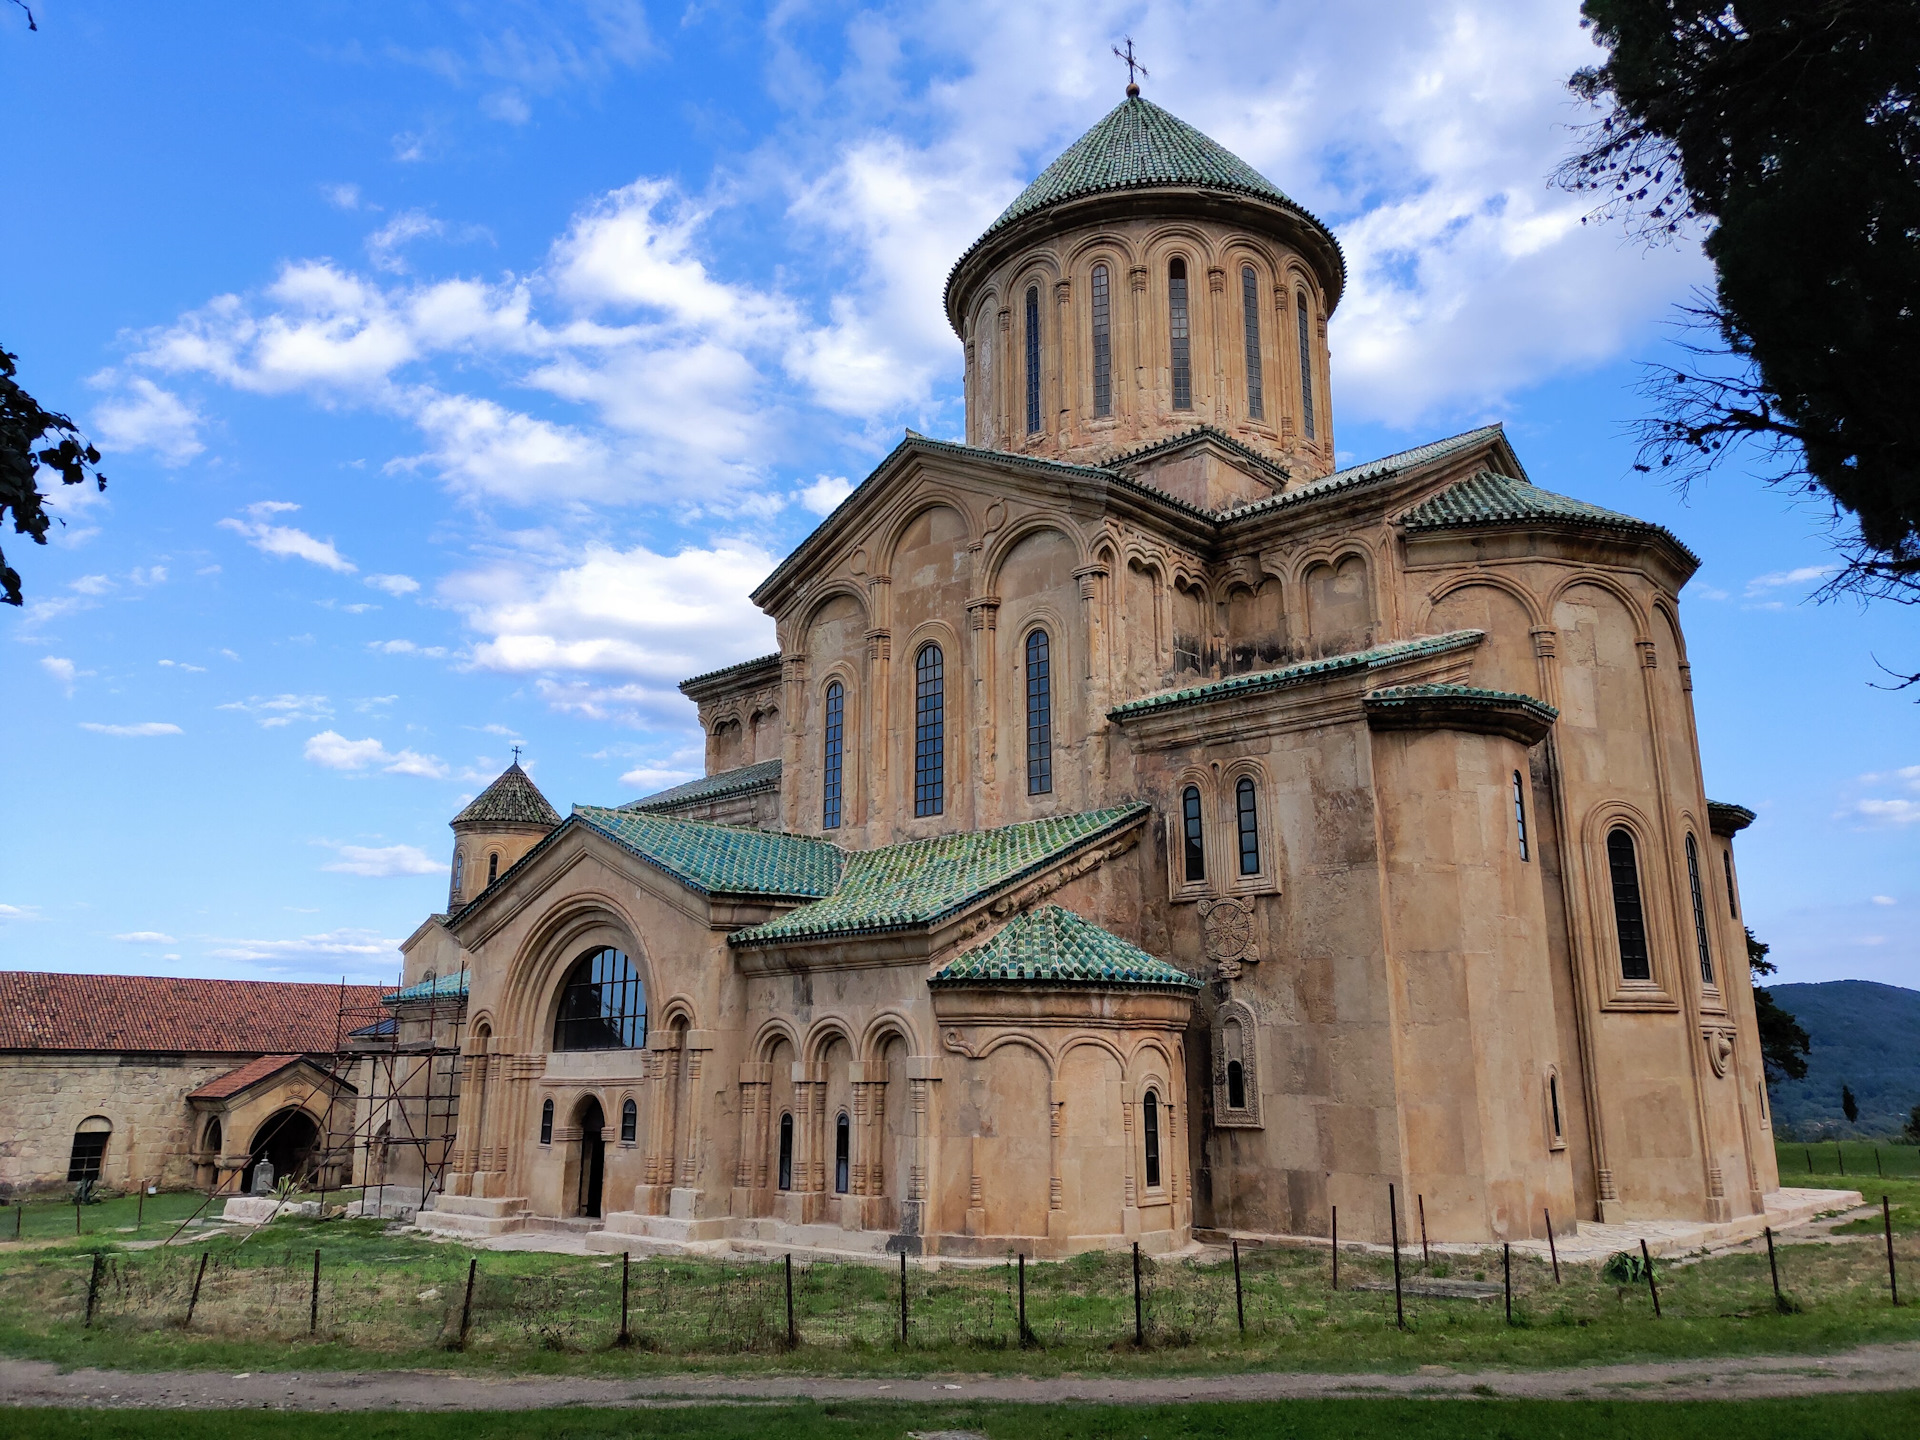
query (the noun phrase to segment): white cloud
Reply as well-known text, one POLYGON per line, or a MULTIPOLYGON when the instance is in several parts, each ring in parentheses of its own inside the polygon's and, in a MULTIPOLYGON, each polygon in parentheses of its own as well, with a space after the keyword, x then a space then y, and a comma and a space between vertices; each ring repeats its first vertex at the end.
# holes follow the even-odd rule
POLYGON ((119 393, 97 404, 93 412, 93 424, 103 448, 110 450, 151 450, 167 468, 179 467, 206 449, 198 435, 204 421, 191 405, 145 376, 136 375, 108 381, 119 385, 119 393))
POLYGON ((121 943, 151 945, 169 945, 178 943, 173 937, 157 931, 136 931, 116 935, 112 938, 121 943))
POLYGON ((345 211, 354 211, 363 207, 363 200, 360 187, 354 183, 323 184, 320 188, 323 197, 330 206, 345 211))
POLYGON ((352 740, 330 729, 309 738, 302 751, 305 759, 324 768, 352 772, 376 768, 384 773, 417 776, 425 778, 443 778, 448 774, 447 766, 436 757, 423 755, 411 749, 389 752, 378 739, 352 740))
POLYGON ((78 674, 75 664, 71 659, 52 656, 42 656, 39 662, 41 666, 64 690, 69 697, 73 695, 78 674))
POLYGON ((1870 898, 1872 903, 1879 906, 1892 906, 1898 904, 1895 897, 1883 895, 1875 895, 1870 898))
POLYGON ((1898 798, 1866 798, 1857 801, 1854 808, 1856 815, 1869 822, 1896 825, 1903 825, 1920 822, 1920 801, 1898 798))
POLYGON ((180 726, 166 722, 143 722, 128 724, 107 724, 92 722, 81 722, 80 728, 95 733, 124 738, 139 738, 184 734, 180 726))
POLYGON ((420 588, 419 582, 404 574, 371 574, 365 577, 365 583, 392 596, 400 597, 417 592, 420 588))
POLYGON ((0 903, 0 921, 38 919, 38 906, 17 906, 9 904, 0 903))
POLYGON ((145 587, 161 584, 167 581, 169 572, 164 565, 155 565, 147 567, 135 567, 129 574, 128 578, 132 583, 145 587))
POLYGON ((341 858, 322 867, 326 871, 375 878, 439 874, 446 868, 417 847, 403 844, 384 847, 367 847, 343 844, 335 847, 341 858))
POLYGON ((417 209, 409 209, 398 213, 385 225, 367 238, 367 251, 376 268, 393 273, 403 273, 407 267, 399 252, 402 247, 414 239, 443 235, 445 228, 443 222, 417 209))
POLYGON ((653 793, 699 777, 702 772, 697 769, 687 769, 670 765, 644 764, 622 774, 617 781, 621 786, 644 793, 653 793))
POLYGON ((416 655, 428 658, 442 658, 448 654, 447 648, 438 646, 421 646, 412 641, 404 639, 394 639, 385 641, 369 642, 368 649, 378 654, 401 655, 416 655))
POLYGON ((376 930, 341 928, 332 931, 290 939, 276 940, 237 939, 215 941, 219 947, 208 952, 215 958, 256 961, 338 958, 390 957, 398 951, 400 940, 381 937, 376 930))
POLYGON ((358 568, 340 555, 331 540, 321 540, 297 528, 272 524, 263 517, 296 510, 300 507, 290 502, 259 502, 246 508, 249 519, 225 518, 217 522, 219 527, 238 533, 261 552, 277 558, 299 558, 339 573, 352 573, 358 568))
POLYGON ((1828 564, 1797 567, 1789 570, 1772 572, 1753 577, 1746 584, 1745 593, 1748 598, 1762 597, 1770 592, 1789 587, 1805 585, 1817 581, 1823 581, 1838 570, 1839 566, 1828 564))
POLYGON ((240 712, 255 718, 263 728, 280 728, 295 722, 306 722, 330 718, 333 712, 328 697, 319 695, 280 694, 272 697, 253 696, 243 701, 231 702, 217 706, 219 710, 240 712))
POLYGON ((105 575, 95 574, 83 576, 69 582, 69 588, 79 594, 91 597, 105 594, 113 589, 113 582, 105 575))
POLYGON ((206 667, 199 666, 184 662, 178 662, 171 659, 162 658, 157 662, 160 667, 177 669, 189 673, 206 673, 206 667))
POLYGON ((847 478, 822 474, 814 482, 797 493, 802 505, 811 512, 823 516, 828 515, 852 493, 856 483, 847 478))

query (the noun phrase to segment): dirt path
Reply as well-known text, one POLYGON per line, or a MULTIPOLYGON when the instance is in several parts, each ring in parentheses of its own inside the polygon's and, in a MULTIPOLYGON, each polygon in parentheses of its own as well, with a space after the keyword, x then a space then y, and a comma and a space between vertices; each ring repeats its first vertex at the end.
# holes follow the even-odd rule
POLYGON ((492 1378, 417 1371, 254 1373, 72 1371, 38 1361, 0 1360, 0 1404, 19 1406, 301 1410, 516 1410, 573 1406, 648 1407, 708 1402, 765 1403, 792 1399, 1148 1403, 1372 1396, 1487 1396, 1571 1399, 1743 1399, 1842 1392, 1920 1389, 1920 1342, 1870 1346, 1827 1357, 1748 1357, 1526 1371, 1457 1371, 1437 1365, 1404 1375, 1249 1374, 1178 1378, 1090 1377, 1021 1378, 952 1374, 913 1378, 659 1376, 631 1379, 568 1377, 492 1378))

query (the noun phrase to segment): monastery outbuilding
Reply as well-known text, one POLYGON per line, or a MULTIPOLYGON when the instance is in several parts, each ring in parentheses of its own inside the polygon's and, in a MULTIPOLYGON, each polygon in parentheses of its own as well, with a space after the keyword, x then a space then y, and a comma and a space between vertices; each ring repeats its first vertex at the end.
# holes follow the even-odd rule
POLYGON ((956 263, 944 299, 965 351, 966 444, 911 433, 753 595, 777 624, 778 653, 686 681, 708 743, 706 777, 640 801, 554 813, 518 763, 457 819, 450 906, 408 942, 407 980, 465 997, 458 1125, 426 1226, 453 1232, 580 1227, 603 1249, 714 1242, 965 1256, 1183 1247, 1197 1235, 1327 1235, 1386 1240, 1390 1183, 1439 1240, 1518 1240, 1589 1219, 1723 1221, 1759 1213, 1777 1183, 1731 840, 1753 815, 1705 796, 1678 597, 1699 560, 1664 528, 1538 487, 1498 425, 1336 469, 1327 325, 1347 277, 1336 237, 1250 166, 1135 92, 1045 170, 956 263))

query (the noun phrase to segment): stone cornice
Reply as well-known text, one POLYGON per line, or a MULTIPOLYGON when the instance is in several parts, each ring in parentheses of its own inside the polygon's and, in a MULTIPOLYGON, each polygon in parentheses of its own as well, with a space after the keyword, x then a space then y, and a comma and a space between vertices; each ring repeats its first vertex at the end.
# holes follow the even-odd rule
POLYGON ((1530 746, 1545 738, 1558 716, 1558 710, 1530 696, 1468 686, 1444 684, 1416 684, 1368 692, 1364 701, 1369 727, 1377 731, 1424 730, 1451 730, 1502 736, 1530 746))

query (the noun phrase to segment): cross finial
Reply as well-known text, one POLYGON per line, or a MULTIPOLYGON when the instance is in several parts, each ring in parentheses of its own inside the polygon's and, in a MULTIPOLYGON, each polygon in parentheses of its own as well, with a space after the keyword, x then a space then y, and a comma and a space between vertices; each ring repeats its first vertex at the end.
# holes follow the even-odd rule
POLYGON ((1130 35, 1124 37, 1126 48, 1123 52, 1118 46, 1112 47, 1112 53, 1126 64, 1129 72, 1129 82, 1125 91, 1129 98, 1137 98, 1141 92, 1136 80, 1136 71, 1139 76, 1147 76, 1150 72, 1135 58, 1133 41, 1130 35))
POLYGON ((514 764, 518 764, 522 749, 520 745, 516 744, 511 747, 514 759, 514 764))

